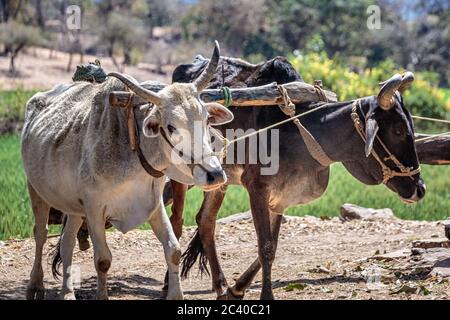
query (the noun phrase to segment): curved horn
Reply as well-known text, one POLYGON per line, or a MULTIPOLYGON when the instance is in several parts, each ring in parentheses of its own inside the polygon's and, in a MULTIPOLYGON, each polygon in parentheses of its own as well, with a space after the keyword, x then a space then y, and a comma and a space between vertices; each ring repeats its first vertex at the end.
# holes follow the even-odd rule
POLYGON ((108 76, 111 76, 116 78, 122 81, 129 89, 142 98, 156 105, 160 104, 160 100, 159 96, 155 93, 145 88, 140 85, 133 79, 131 79, 126 75, 119 73, 113 72, 108 74, 108 76))
POLYGON ((202 73, 194 82, 194 84, 198 92, 200 92, 205 89, 208 85, 208 84, 213 77, 216 71, 218 64, 220 56, 220 49, 218 41, 216 39, 215 44, 215 46, 213 54, 211 59, 207 67, 202 73))
POLYGON ((408 71, 404 73, 403 76, 402 82, 398 90, 402 95, 406 90, 410 88, 415 79, 414 73, 408 71))
POLYGON ((394 99, 395 93, 399 88, 402 84, 403 78, 400 74, 396 74, 391 78, 383 83, 381 84, 383 85, 377 97, 378 103, 380 107, 384 110, 388 110, 392 108, 394 104, 394 99))

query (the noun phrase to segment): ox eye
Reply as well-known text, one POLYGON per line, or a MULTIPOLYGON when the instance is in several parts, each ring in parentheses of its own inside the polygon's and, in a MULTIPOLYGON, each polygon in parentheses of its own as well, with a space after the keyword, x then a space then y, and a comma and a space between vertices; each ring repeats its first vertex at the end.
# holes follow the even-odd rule
POLYGON ((405 130, 401 127, 396 127, 394 130, 394 134, 398 136, 403 136, 405 134, 405 130))
POLYGON ((170 125, 169 126, 168 124, 167 129, 171 135, 172 134, 176 131, 176 128, 174 126, 170 125))

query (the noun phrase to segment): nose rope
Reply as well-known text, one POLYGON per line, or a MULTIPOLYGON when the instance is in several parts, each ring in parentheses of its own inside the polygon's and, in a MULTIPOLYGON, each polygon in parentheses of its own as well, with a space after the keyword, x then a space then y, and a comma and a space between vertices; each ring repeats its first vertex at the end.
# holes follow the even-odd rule
MULTIPOLYGON (((413 176, 419 174, 421 170, 420 166, 414 170, 413 167, 407 167, 402 164, 397 158, 387 147, 378 135, 376 137, 377 140, 388 155, 388 157, 382 158, 379 155, 375 150, 375 148, 372 149, 371 154, 381 167, 383 175, 383 183, 385 184, 391 179, 395 177, 408 177, 413 179, 413 176), (400 172, 393 170, 387 166, 385 162, 390 160, 393 162, 400 171, 400 172)), ((365 134, 364 126, 357 111, 358 107, 362 111, 361 102, 361 98, 353 102, 351 117, 354 123, 355 128, 358 133, 363 141, 367 144, 367 140, 365 134)))

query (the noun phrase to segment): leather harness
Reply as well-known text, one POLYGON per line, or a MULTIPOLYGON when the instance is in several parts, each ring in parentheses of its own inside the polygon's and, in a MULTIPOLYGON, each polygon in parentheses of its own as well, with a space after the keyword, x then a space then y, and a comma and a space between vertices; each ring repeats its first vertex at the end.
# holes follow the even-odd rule
MULTIPOLYGON (((395 177, 409 177, 413 180, 413 176, 419 174, 421 171, 420 165, 415 169, 411 167, 407 167, 402 164, 397 158, 387 147, 379 137, 377 134, 376 138, 377 140, 388 155, 388 157, 382 158, 375 150, 375 148, 372 149, 371 154, 379 164, 382 170, 383 176, 383 183, 385 184, 391 179, 395 177), (400 172, 393 170, 386 165, 385 161, 392 161, 400 171, 400 172)), ((352 118, 356 130, 364 142, 367 141, 363 124, 358 114, 357 109, 362 110, 361 105, 361 100, 359 99, 354 101, 352 108, 351 118, 352 118)))
MULTIPOLYGON (((376 138, 385 151, 389 156, 382 159, 373 147, 371 154, 379 164, 381 168, 383 176, 383 183, 386 184, 391 179, 395 177, 409 177, 413 180, 413 176, 421 172, 420 166, 416 169, 404 166, 397 158, 387 147, 377 134, 376 138), (393 169, 386 165, 385 161, 392 161, 400 171, 391 170, 393 169)), ((328 166, 333 162, 310 132, 303 126, 298 118, 292 120, 298 128, 300 133, 311 156, 323 166, 328 166)), ((367 142, 363 122, 358 115, 357 108, 361 109, 361 100, 359 99, 353 103, 351 116, 356 130, 365 143, 367 142)), ((295 117, 295 106, 290 99, 285 88, 282 86, 278 86, 279 90, 285 104, 278 107, 287 115, 291 117, 295 117)), ((315 88, 319 95, 320 99, 326 103, 327 101, 320 84, 316 84, 315 88)))
MULTIPOLYGON (((371 154, 379 164, 381 168, 383 176, 383 183, 385 184, 391 179, 395 177, 409 177, 413 180, 413 176, 419 174, 421 170, 420 166, 416 169, 404 166, 377 135, 376 138, 389 157, 382 158, 373 147, 371 154), (400 171, 395 171, 386 165, 385 161, 392 161, 400 171)), ((160 178, 164 176, 164 172, 156 169, 147 161, 140 147, 140 141, 137 122, 132 104, 134 93, 131 93, 126 105, 127 124, 130 146, 131 150, 136 152, 140 162, 145 171, 150 175, 156 178, 160 178)), ((326 153, 311 133, 303 126, 298 118, 292 120, 299 130, 302 137, 311 156, 323 166, 330 166, 334 161, 330 159, 326 153)), ((367 140, 365 134, 364 125, 357 111, 358 107, 361 109, 361 100, 359 99, 353 102, 351 117, 357 132, 365 143, 367 140)), ((279 85, 279 90, 286 105, 279 105, 280 109, 287 115, 291 117, 295 116, 295 106, 289 97, 285 88, 279 85)), ((160 129, 160 134, 173 150, 176 150, 180 157, 185 160, 183 153, 176 148, 171 141, 161 126, 160 129)), ((319 94, 322 92, 322 97, 324 96, 321 87, 317 85, 315 87, 319 94)), ((191 154, 190 159, 191 163, 196 163, 194 158, 191 154)), ((196 164, 207 172, 209 171, 200 164, 196 164)))
MULTIPOLYGON (((147 160, 144 155, 140 146, 140 136, 138 130, 138 125, 137 120, 134 113, 134 109, 132 103, 135 93, 130 93, 129 98, 124 108, 126 113, 127 121, 128 136, 131 150, 136 152, 141 165, 148 174, 155 178, 160 178, 165 175, 163 171, 158 170, 151 165, 147 160)), ((186 159, 182 151, 178 150, 174 145, 163 128, 159 127, 160 133, 164 140, 168 143, 172 150, 176 151, 179 157, 186 161, 186 159)), ((189 161, 203 169, 206 173, 210 171, 201 164, 196 162, 196 159, 191 155, 187 161, 189 161)))

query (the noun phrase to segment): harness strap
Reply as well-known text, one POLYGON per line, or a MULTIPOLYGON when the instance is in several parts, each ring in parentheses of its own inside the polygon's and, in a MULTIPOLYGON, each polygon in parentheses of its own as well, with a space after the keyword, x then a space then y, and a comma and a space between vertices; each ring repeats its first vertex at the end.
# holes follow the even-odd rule
MULTIPOLYGON (((127 125, 130 148, 133 152, 136 152, 141 165, 147 173, 155 178, 160 178, 164 176, 164 172, 158 170, 153 167, 146 159, 140 147, 140 137, 138 131, 138 125, 137 120, 134 113, 134 109, 132 105, 133 98, 135 94, 131 92, 129 96, 126 104, 124 108, 126 109, 127 125)), ((184 160, 185 160, 183 153, 176 148, 171 141, 164 130, 160 127, 160 133, 163 138, 169 145, 172 149, 177 151, 179 156, 184 160)), ((210 171, 199 162, 197 164, 192 154, 189 159, 193 165, 194 163, 201 168, 206 172, 210 171)), ((212 156, 216 155, 213 152, 211 155, 212 156)))
MULTIPOLYGON (((314 137, 302 124, 298 118, 292 120, 297 127, 304 141, 308 151, 313 158, 321 165, 325 167, 330 166, 333 162, 328 156, 321 146, 314 137)), ((285 105, 279 105, 280 109, 288 116, 293 118, 295 115, 295 104, 291 100, 288 94, 286 89, 281 85, 277 87, 283 99, 285 105)), ((319 89, 318 92, 322 92, 319 89)))
MULTIPOLYGON (((383 159, 382 159, 373 147, 371 154, 374 158, 379 164, 382 170, 383 176, 383 183, 385 184, 391 179, 395 177, 408 177, 413 179, 413 176, 421 172, 420 166, 414 170, 412 167, 405 167, 397 158, 387 147, 379 137, 377 134, 376 138, 385 151, 389 155, 383 159), (384 163, 389 160, 392 161, 400 171, 400 172, 393 170, 384 163)), ((366 143, 367 141, 363 124, 357 112, 358 106, 361 110, 361 100, 359 99, 353 103, 351 116, 356 130, 360 136, 362 140, 366 143)))
POLYGON ((134 109, 131 104, 132 104, 133 98, 135 94, 131 92, 129 96, 128 100, 125 106, 125 109, 127 120, 128 137, 130 145, 130 149, 135 152, 136 152, 141 165, 147 173, 155 178, 160 178, 164 176, 163 172, 156 169, 147 161, 141 150, 140 145, 140 140, 138 132, 138 126, 136 118, 134 113, 134 109))
POLYGON ((136 152, 140 161, 141 165, 147 173, 155 178, 160 178, 164 176, 164 174, 163 172, 156 169, 148 162, 143 154, 139 144, 137 144, 136 152))

